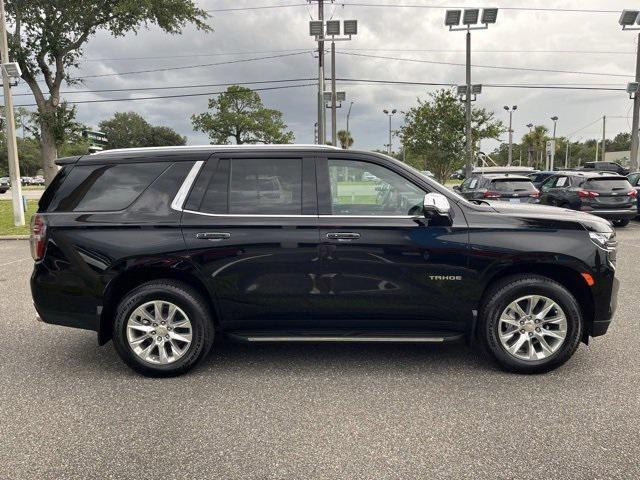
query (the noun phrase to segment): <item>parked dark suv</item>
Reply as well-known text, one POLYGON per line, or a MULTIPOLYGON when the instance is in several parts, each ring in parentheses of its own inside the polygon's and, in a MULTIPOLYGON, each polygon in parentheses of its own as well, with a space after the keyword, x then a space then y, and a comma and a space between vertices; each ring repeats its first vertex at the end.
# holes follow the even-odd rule
POLYGON ((31 281, 34 305, 44 322, 97 331, 99 345, 113 338, 117 352, 130 367, 146 375, 166 376, 184 373, 207 355, 216 336, 251 342, 371 342, 438 343, 463 338, 483 346, 506 370, 531 373, 547 371, 569 360, 580 342, 605 333, 616 310, 615 234, 608 222, 587 214, 525 204, 470 202, 400 162, 380 154, 313 146, 211 146, 106 151, 93 155, 59 160, 61 170, 43 195, 32 223, 32 252, 36 263, 31 281), (375 181, 361 181, 366 172, 376 177, 375 181))
POLYGON ((474 175, 465 180, 459 187, 454 187, 462 196, 469 200, 475 200, 479 199, 503 201, 514 203, 539 203, 539 191, 533 184, 530 178, 526 176, 509 174, 482 174, 480 175, 474 175))
POLYGON ((637 215, 636 198, 637 192, 630 184, 627 178, 616 174, 604 172, 568 171, 561 172, 545 181, 541 187, 541 203, 587 212, 610 220, 617 226, 624 227, 637 215))

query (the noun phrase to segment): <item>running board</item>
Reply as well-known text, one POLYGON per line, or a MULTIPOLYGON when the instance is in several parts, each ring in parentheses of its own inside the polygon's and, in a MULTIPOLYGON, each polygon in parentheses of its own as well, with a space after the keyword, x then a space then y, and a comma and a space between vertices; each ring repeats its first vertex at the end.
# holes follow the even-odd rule
POLYGON ((228 336, 237 340, 245 342, 254 343, 288 342, 331 343, 440 343, 462 339, 464 335, 462 334, 441 333, 433 334, 418 334, 417 332, 413 334, 383 334, 367 333, 355 334, 351 333, 347 334, 297 334, 268 332, 227 332, 228 336))

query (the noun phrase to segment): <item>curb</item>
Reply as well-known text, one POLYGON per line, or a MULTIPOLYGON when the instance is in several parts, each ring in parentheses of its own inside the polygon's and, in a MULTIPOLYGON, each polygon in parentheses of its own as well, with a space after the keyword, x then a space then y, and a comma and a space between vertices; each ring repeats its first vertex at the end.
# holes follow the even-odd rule
POLYGON ((27 235, 15 235, 11 236, 0 236, 0 241, 9 241, 14 240, 12 241, 19 240, 29 240, 31 236, 27 235))

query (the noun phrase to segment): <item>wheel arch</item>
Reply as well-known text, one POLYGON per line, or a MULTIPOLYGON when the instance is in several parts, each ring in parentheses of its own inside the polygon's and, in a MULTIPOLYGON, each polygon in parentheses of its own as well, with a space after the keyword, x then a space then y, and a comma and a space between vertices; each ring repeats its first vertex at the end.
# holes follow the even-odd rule
MULTIPOLYGON (((493 274, 486 283, 483 290, 478 307, 480 308, 486 297, 487 291, 497 282, 507 277, 526 274, 533 274, 548 278, 557 282, 564 286, 576 299, 581 310, 582 315, 585 322, 582 341, 587 343, 593 323, 595 312, 595 308, 593 295, 585 280, 578 271, 564 265, 541 263, 523 263, 509 266, 493 274)), ((474 325, 472 338, 477 332, 477 325, 474 325)))
POLYGON ((123 297, 134 288, 150 281, 167 279, 180 282, 193 288, 203 296, 209 307, 215 327, 218 327, 218 310, 209 292, 201 279, 192 272, 186 272, 173 269, 154 266, 135 268, 122 273, 110 281, 103 296, 103 308, 99 318, 98 333, 98 345, 103 345, 111 339, 114 317, 118 305, 123 297))

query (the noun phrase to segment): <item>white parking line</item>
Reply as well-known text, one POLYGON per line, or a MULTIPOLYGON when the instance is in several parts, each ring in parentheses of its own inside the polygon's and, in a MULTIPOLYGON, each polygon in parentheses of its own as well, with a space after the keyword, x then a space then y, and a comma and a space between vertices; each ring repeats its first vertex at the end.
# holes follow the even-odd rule
POLYGON ((9 265, 20 262, 28 260, 32 260, 31 259, 30 257, 26 257, 21 259, 12 261, 7 263, 1 264, 0 263, 0 267, 8 266, 9 265))

